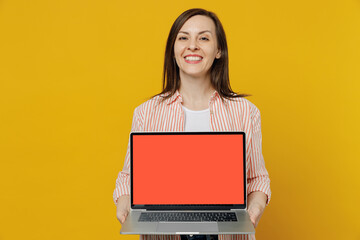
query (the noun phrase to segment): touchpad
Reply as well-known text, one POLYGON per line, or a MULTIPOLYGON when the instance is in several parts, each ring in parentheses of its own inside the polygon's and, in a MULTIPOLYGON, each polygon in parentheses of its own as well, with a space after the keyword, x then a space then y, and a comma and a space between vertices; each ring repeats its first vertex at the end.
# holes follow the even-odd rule
POLYGON ((186 222, 182 223, 176 222, 159 222, 157 228, 157 232, 162 232, 169 233, 167 232, 176 233, 188 233, 207 232, 218 232, 218 224, 215 222, 186 222))

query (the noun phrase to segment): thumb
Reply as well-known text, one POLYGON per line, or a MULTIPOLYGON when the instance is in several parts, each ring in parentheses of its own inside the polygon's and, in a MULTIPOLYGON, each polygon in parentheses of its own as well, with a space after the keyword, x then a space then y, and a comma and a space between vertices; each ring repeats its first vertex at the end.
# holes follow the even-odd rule
POLYGON ((125 221, 125 217, 126 218, 124 214, 120 216, 120 221, 122 225, 125 221))
POLYGON ((251 222, 253 223, 254 227, 256 227, 256 217, 257 219, 256 213, 252 210, 254 209, 251 209, 248 211, 251 222))
POLYGON ((251 221, 254 226, 255 228, 256 226, 256 218, 254 216, 250 216, 250 219, 251 221))

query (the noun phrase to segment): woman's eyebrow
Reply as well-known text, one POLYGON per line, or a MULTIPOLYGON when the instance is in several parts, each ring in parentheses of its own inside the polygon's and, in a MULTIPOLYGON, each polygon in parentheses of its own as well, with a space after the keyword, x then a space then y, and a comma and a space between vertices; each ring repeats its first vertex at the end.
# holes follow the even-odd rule
MULTIPOLYGON (((205 30, 200 32, 197 34, 202 34, 206 32, 210 32, 208 33, 212 34, 211 31, 207 30, 205 30)), ((189 33, 184 31, 179 31, 179 33, 183 33, 189 35, 189 33)))

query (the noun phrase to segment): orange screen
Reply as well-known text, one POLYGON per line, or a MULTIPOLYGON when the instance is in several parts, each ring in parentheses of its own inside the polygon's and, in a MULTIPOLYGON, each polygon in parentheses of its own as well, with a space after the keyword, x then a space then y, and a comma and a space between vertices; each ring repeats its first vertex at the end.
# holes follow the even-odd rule
POLYGON ((206 135, 133 135, 133 204, 137 205, 156 204, 244 204, 243 147, 243 135, 237 134, 214 135, 210 134, 206 135))

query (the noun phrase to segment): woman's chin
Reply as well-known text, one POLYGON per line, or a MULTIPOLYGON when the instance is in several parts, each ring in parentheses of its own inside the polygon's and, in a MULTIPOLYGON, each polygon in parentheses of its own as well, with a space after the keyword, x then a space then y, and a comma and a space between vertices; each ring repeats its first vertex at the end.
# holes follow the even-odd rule
POLYGON ((180 75, 180 77, 185 78, 204 78, 208 75, 207 74, 203 72, 193 71, 187 71, 189 72, 184 72, 184 73, 180 75))

